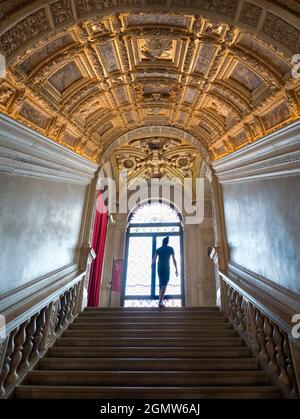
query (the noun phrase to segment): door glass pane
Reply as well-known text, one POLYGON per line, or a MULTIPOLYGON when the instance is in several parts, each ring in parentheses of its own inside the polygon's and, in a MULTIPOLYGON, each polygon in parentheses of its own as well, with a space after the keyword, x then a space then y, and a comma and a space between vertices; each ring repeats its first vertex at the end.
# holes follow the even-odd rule
POLYGON ((173 222, 179 222, 180 218, 177 212, 168 205, 164 203, 153 202, 155 203, 141 205, 136 211, 133 215, 131 219, 131 223, 152 223, 173 222))
POLYGON ((128 261, 126 283, 126 292, 125 296, 151 296, 151 273, 152 251, 152 237, 129 237, 128 261))
MULTIPOLYGON (((169 246, 173 247, 174 249, 178 270, 178 277, 175 276, 175 269, 172 258, 172 256, 170 260, 170 280, 168 284, 166 295, 181 295, 181 265, 180 242, 180 236, 169 236, 169 246)), ((159 279, 157 274, 156 277, 156 287, 155 291, 156 295, 159 295, 159 279)), ((157 237, 157 248, 161 247, 162 243, 163 237, 157 237)))

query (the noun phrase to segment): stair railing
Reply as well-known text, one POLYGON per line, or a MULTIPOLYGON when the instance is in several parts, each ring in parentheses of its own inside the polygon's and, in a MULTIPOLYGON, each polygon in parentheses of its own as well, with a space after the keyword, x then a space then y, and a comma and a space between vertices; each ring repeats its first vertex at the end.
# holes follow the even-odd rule
POLYGON ((275 314, 273 315, 269 308, 263 306, 254 298, 242 288, 242 285, 223 272, 219 272, 220 276, 222 293, 223 307, 222 307, 231 323, 250 348, 253 354, 259 359, 261 367, 268 372, 273 382, 281 387, 286 398, 299 398, 299 393, 300 385, 299 381, 300 353, 300 342, 295 340, 291 335, 291 327, 279 321, 275 314))
POLYGON ((7 324, 6 330, 2 328, 2 335, 0 335, 0 399, 9 398, 17 384, 20 383, 29 370, 33 368, 39 360, 54 343, 74 319, 81 310, 82 295, 85 277, 85 271, 74 278, 63 287, 49 295, 40 301, 35 301, 34 307, 30 307, 30 316, 24 320, 24 315, 20 316, 20 321, 14 321, 7 324))

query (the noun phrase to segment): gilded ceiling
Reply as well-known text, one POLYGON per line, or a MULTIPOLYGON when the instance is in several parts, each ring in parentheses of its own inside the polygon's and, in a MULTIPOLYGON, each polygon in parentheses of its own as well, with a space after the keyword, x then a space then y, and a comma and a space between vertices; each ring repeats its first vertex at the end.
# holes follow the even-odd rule
POLYGON ((165 170, 166 163, 179 178, 195 170, 197 150, 207 159, 218 159, 298 118, 300 113, 300 81, 291 76, 291 57, 300 51, 300 2, 291 0, 264 1, 250 0, 76 0, 44 1, 8 0, 0 3, 0 51, 6 58, 9 65, 5 79, 0 79, 0 111, 20 120, 59 143, 99 163, 104 156, 113 157, 116 167, 159 177, 165 170), (195 141, 193 145, 174 137, 172 130, 184 133, 195 141), (165 135, 149 139, 149 130, 164 127, 165 135), (139 132, 139 138, 130 142, 126 137, 127 132, 139 132))

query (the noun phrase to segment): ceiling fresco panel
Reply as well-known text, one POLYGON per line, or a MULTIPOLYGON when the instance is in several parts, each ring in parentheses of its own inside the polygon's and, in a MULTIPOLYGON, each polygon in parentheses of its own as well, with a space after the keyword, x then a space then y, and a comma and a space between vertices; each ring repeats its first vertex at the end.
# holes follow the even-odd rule
POLYGON ((49 82, 61 93, 62 93, 75 82, 83 78, 82 74, 78 67, 74 62, 70 62, 63 67, 54 74, 49 78, 49 82))
POLYGON ((290 112, 288 107, 286 103, 284 102, 277 105, 271 109, 265 114, 261 118, 266 129, 267 130, 274 127, 282 122, 283 122, 291 117, 290 112))
POLYGON ((61 50, 76 43, 76 41, 70 32, 66 34, 61 36, 57 38, 34 51, 24 60, 18 65, 18 69, 26 75, 30 75, 34 69, 38 68, 42 63, 61 50))
POLYGON ((244 65, 238 62, 234 69, 230 75, 230 79, 231 78, 235 80, 244 86, 249 90, 252 92, 259 86, 262 82, 261 78, 259 77, 250 70, 244 65))

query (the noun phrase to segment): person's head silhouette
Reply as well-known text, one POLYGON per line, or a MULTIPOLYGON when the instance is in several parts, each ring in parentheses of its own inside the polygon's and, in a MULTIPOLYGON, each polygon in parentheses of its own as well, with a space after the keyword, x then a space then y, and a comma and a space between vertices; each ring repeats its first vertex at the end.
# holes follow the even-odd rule
POLYGON ((163 246, 167 246, 169 242, 169 236, 168 236, 164 238, 162 242, 163 246))

